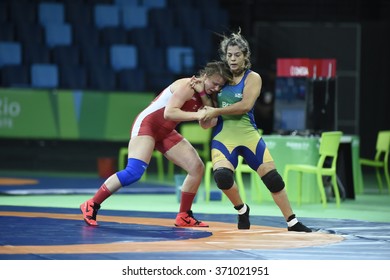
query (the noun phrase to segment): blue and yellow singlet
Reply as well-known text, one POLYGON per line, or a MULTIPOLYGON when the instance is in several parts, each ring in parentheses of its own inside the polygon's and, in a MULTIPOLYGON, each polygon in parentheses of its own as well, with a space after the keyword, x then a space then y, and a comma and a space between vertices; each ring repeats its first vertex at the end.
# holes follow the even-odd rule
MULTIPOLYGON (((218 122, 213 132, 211 147, 212 160, 214 164, 219 161, 227 159, 236 168, 238 161, 238 155, 243 156, 246 162, 252 169, 257 170, 260 165, 264 162, 274 161, 273 160, 257 128, 254 117, 254 107, 248 112, 241 115, 223 115, 218 117, 218 122)), ((246 79, 251 70, 247 70, 239 83, 235 85, 225 85, 219 94, 217 99, 218 103, 218 107, 222 108, 229 106, 242 100, 244 85, 246 79)))

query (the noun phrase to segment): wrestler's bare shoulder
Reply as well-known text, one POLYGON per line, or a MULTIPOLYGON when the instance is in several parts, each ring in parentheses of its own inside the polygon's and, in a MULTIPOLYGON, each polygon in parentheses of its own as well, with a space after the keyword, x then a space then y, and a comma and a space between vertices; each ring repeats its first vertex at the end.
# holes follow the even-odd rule
POLYGON ((180 79, 179 79, 173 82, 170 87, 171 91, 173 92, 178 88, 182 87, 186 85, 190 85, 190 78, 182 78, 180 79))

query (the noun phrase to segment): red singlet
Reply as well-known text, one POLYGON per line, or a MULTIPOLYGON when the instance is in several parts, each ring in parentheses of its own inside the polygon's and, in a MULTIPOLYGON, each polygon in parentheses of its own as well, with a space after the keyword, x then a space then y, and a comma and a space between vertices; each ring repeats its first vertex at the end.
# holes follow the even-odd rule
MULTIPOLYGON (((167 104, 172 95, 170 87, 167 87, 153 100, 151 104, 142 111, 136 118, 132 126, 131 137, 146 135, 152 136, 156 141, 155 148, 160 152, 164 153, 182 140, 183 136, 178 133, 174 128, 181 122, 166 120, 164 117, 164 111, 167 104)), ((185 102, 181 109, 184 111, 195 112, 203 106, 200 96, 198 94, 193 94, 192 99, 185 102)))

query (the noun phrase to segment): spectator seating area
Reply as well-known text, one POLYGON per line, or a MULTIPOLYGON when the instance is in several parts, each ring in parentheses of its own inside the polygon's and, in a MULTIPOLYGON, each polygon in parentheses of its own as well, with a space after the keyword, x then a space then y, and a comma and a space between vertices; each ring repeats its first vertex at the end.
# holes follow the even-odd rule
POLYGON ((217 42, 220 38, 214 34, 228 32, 228 12, 220 6, 219 0, 56 0, 0 0, 0 87, 17 87, 50 88, 113 91, 159 91, 177 77, 183 75, 192 75, 209 60, 217 59, 217 42))

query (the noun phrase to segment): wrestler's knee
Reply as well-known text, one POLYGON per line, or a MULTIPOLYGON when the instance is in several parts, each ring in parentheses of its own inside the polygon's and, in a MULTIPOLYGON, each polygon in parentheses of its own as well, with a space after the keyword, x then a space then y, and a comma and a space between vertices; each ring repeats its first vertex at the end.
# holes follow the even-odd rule
POLYGON ((234 184, 233 171, 229 169, 224 167, 219 167, 221 168, 217 168, 214 172, 214 179, 219 189, 223 190, 227 190, 230 189, 233 185, 234 184))
POLYGON ((284 189, 285 185, 285 184, 281 176, 277 171, 276 169, 273 169, 263 176, 261 178, 266 187, 271 191, 269 192, 275 193, 279 192, 284 189))
POLYGON ((122 186, 126 186, 131 184, 139 180, 142 176, 146 170, 148 164, 141 160, 133 158, 129 158, 128 161, 126 168, 116 173, 119 180, 122 186))

